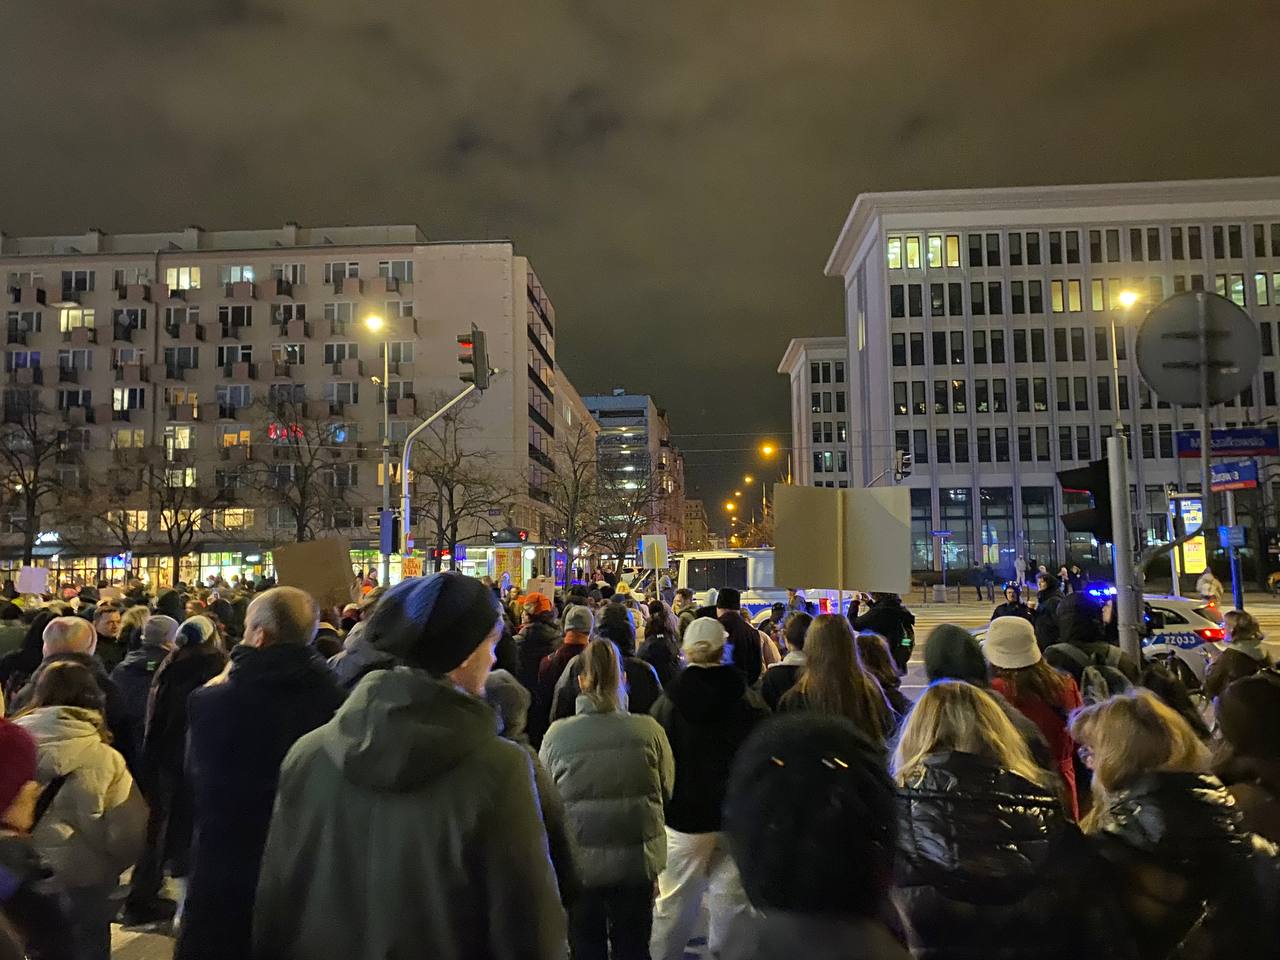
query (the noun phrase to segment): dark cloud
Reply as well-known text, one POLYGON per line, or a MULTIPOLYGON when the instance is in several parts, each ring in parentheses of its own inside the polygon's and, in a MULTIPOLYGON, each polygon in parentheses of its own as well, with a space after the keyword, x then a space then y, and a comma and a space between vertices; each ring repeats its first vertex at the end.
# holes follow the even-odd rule
POLYGON ((774 368, 789 337, 841 331, 841 288, 820 271, 853 197, 862 190, 1270 174, 1280 147, 1268 70, 1280 14, 1275 2, 1084 0, 1066 3, 821 0, 709 0, 639 4, 622 0, 448 0, 179 0, 45 0, 0 5, 0 125, 6 140, 0 155, 0 227, 11 233, 170 228, 197 221, 209 227, 416 220, 435 238, 510 236, 533 261, 558 308, 561 362, 584 392, 620 385, 655 393, 691 449, 692 481, 712 500, 749 461, 750 437, 787 429, 786 390, 774 368))

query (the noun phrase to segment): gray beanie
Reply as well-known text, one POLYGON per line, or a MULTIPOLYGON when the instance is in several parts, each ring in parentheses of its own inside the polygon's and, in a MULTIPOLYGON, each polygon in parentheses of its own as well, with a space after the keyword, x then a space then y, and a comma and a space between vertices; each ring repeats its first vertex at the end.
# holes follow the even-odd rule
POLYGON ((179 628, 178 622, 172 617, 161 614, 155 614, 147 618, 142 627, 142 645, 156 647, 168 646, 173 644, 179 628))

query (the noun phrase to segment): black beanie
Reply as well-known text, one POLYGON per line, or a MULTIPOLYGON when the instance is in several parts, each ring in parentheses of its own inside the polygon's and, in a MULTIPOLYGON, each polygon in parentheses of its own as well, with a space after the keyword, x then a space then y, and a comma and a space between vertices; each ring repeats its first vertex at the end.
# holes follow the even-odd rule
POLYGON ((928 637, 925 646, 925 667, 927 679, 931 682, 943 679, 952 679, 983 686, 987 684, 988 668, 979 643, 970 631, 962 627, 944 623, 935 627, 928 637))
POLYGON ((387 591, 378 603, 365 629, 365 636, 374 648, 387 653, 406 663, 438 676, 455 669, 471 655, 493 628, 499 617, 497 599, 480 581, 457 572, 444 572, 425 577, 408 578, 387 591))
POLYGON ((739 610, 741 607, 741 594, 739 590, 732 588, 726 587, 718 590, 715 606, 720 609, 729 610, 739 610))

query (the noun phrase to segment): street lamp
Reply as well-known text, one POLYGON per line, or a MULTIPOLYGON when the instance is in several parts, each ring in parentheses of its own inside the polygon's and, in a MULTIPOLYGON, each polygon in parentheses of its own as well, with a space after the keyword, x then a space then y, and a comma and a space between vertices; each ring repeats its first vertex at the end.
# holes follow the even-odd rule
MULTIPOLYGON (((394 527, 391 521, 390 490, 390 408, 389 385, 389 342, 384 339, 382 343, 383 363, 383 373, 381 385, 384 416, 382 446, 382 509, 380 517, 380 537, 381 559, 380 584, 385 588, 389 581, 390 559, 390 550, 394 545, 389 543, 390 535, 386 528, 394 527)), ((381 333, 386 325, 384 318, 376 314, 370 314, 363 319, 366 329, 375 334, 381 333)))
MULTIPOLYGON (((1115 411, 1115 433, 1124 434, 1124 425, 1121 414, 1121 399, 1118 351, 1118 333, 1114 308, 1110 317, 1112 356, 1113 399, 1115 411)), ((1124 289, 1118 294, 1117 300, 1121 308, 1128 312, 1140 299, 1139 293, 1131 289, 1124 289)))
POLYGON ((744 495, 743 494, 741 490, 735 490, 734 495, 736 498, 740 498, 744 495))
POLYGON ((732 513, 736 510, 736 506, 735 501, 729 500, 724 503, 724 508, 727 512, 732 513))

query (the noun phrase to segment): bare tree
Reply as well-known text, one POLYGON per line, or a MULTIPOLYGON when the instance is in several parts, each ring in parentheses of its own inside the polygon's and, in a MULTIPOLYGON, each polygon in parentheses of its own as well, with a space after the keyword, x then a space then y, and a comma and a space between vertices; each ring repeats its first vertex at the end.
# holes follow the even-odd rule
POLYGON ((123 449, 113 451, 111 463, 104 472, 92 476, 88 485, 82 490, 64 492, 53 511, 63 543, 86 555, 98 552, 105 543, 122 554, 131 555, 148 526, 145 516, 147 508, 141 477, 146 467, 141 451, 123 449))
POLYGON ((186 463, 170 463, 165 460, 162 450, 152 450, 143 455, 144 466, 139 472, 139 485, 145 502, 167 547, 167 552, 172 562, 172 580, 175 585, 180 578, 179 571, 181 560, 190 553, 202 534, 212 529, 209 522, 210 512, 225 507, 229 501, 226 495, 209 484, 199 482, 194 467, 186 463))
POLYGON ((3 501, 12 511, 15 526, 23 536, 23 564, 31 563, 42 516, 58 499, 61 489, 58 466, 63 461, 79 462, 78 452, 68 445, 65 423, 46 408, 40 388, 31 384, 5 388, 3 421, 0 425, 0 481, 3 485, 3 501))
POLYGON ((257 422, 256 434, 266 437, 250 480, 251 486, 263 495, 268 505, 282 507, 293 521, 295 538, 299 542, 313 539, 317 534, 331 526, 334 512, 346 508, 348 487, 339 475, 358 454, 360 448, 349 434, 350 427, 323 401, 308 401, 292 390, 275 392, 266 403, 256 406, 252 415, 257 422))
MULTIPOLYGON (((466 418, 466 410, 473 404, 465 402, 437 420, 417 439, 411 464, 414 487, 413 516, 431 528, 435 546, 435 570, 441 570, 445 556, 453 556, 465 523, 486 523, 492 510, 507 511, 516 492, 510 478, 494 465, 492 452, 471 447, 466 441, 466 434, 472 425, 466 418)), ((429 407, 438 407, 448 401, 448 395, 430 397, 429 407)))
POLYGON ((599 512, 599 524, 592 538, 601 548, 621 558, 636 545, 642 532, 651 525, 664 496, 660 475, 639 458, 626 462, 610 458, 600 463, 597 470, 596 493, 599 512))
POLYGON ((600 527, 601 509, 596 438, 582 421, 567 429, 560 428, 552 450, 557 469, 548 479, 547 486, 555 529, 571 551, 584 541, 590 540, 600 527))

